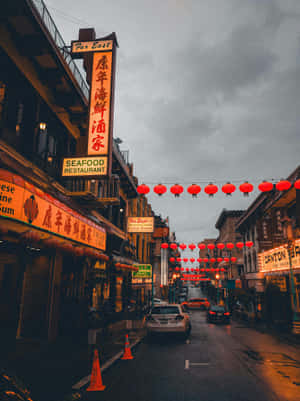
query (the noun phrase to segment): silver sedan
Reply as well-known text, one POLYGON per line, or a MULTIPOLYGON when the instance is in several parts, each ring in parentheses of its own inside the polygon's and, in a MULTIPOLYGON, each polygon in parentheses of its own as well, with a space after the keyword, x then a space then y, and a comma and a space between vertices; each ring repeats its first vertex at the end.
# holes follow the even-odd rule
POLYGON ((182 310, 181 305, 177 304, 164 304, 166 305, 155 306, 147 317, 146 322, 147 334, 160 333, 181 333, 186 336, 190 333, 191 325, 189 315, 182 310))

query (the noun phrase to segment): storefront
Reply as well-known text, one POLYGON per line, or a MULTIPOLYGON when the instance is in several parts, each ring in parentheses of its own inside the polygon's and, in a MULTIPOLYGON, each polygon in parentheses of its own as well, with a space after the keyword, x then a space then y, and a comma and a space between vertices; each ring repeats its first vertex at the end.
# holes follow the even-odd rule
POLYGON ((297 312, 300 312, 300 239, 296 239, 290 251, 290 259, 289 256, 289 252, 286 245, 281 246, 259 254, 259 269, 262 274, 263 272, 265 283, 265 295, 266 305, 269 309, 271 315, 276 315, 283 319, 283 315, 290 315, 293 307, 293 287, 295 292, 297 305, 296 306, 297 312), (293 274, 294 285, 292 285, 291 280, 290 261, 293 274), (275 308, 281 310, 281 314, 274 311, 275 308))
POLYGON ((1 329, 5 330, 9 338, 23 337, 53 340, 60 334, 70 334, 81 330, 85 325, 84 321, 89 298, 87 283, 91 264, 107 256, 103 254, 106 244, 106 233, 103 228, 57 199, 17 175, 5 170, 0 169, 0 286, 1 290, 0 303, 0 313, 1 329))

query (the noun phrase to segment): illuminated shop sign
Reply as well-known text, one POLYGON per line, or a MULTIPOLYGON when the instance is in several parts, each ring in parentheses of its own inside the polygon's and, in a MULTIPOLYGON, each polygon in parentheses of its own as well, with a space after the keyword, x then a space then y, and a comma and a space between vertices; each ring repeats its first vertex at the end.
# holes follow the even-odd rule
POLYGON ((128 217, 127 224, 127 232, 130 233, 152 233, 154 229, 154 218, 152 217, 128 217))
POLYGON ((105 250, 106 244, 106 233, 104 229, 78 213, 50 195, 22 179, 20 176, 12 176, 9 172, 7 181, 3 178, 5 175, 5 170, 0 170, 0 217, 9 218, 46 231, 94 247, 98 249, 105 250))
POLYGON ((113 46, 113 41, 111 40, 96 40, 94 41, 72 41, 71 46, 71 52, 74 54, 80 54, 87 52, 91 52, 107 50, 112 50, 113 46))
POLYGON ((107 174, 107 157, 75 157, 73 158, 65 158, 63 161, 62 176, 66 177, 87 176, 101 176, 107 174))
MULTIPOLYGON (((259 254, 259 268, 261 272, 267 272, 285 270, 289 269, 289 257, 287 248, 285 246, 281 246, 259 254)), ((291 260, 293 268, 300 268, 300 238, 294 242, 291 254, 291 260)))
POLYGON ((133 265, 133 266, 138 268, 138 271, 133 271, 132 274, 132 278, 152 278, 152 265, 150 264, 140 264, 138 265, 133 265))

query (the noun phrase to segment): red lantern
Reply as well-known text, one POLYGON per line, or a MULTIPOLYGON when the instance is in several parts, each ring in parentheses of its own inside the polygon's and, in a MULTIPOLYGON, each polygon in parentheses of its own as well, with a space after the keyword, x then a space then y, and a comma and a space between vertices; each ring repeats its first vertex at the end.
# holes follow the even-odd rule
POLYGON ((291 183, 289 181, 285 180, 283 180, 279 181, 276 185, 276 189, 280 191, 284 191, 287 190, 291 188, 291 183))
POLYGON ((217 263, 218 261, 219 263, 223 261, 223 258, 222 257, 218 257, 217 259, 217 263))
POLYGON ((236 189, 235 185, 234 185, 229 182, 226 183, 226 184, 222 186, 222 190, 227 196, 231 196, 231 195, 236 189))
POLYGON ((210 261, 211 263, 215 263, 216 261, 216 259, 215 258, 211 258, 210 261))
POLYGON ((185 271, 188 272, 189 272, 189 268, 186 268, 185 271))
POLYGON ((193 184, 189 186, 187 190, 192 196, 193 197, 197 197, 197 194, 199 194, 201 190, 201 187, 199 185, 193 184))
POLYGON ((218 187, 215 185, 211 183, 210 184, 206 186, 204 190, 205 192, 206 193, 211 197, 216 193, 218 192, 218 187))
POLYGON ((249 196, 249 193, 253 191, 254 188, 252 184, 247 182, 247 181, 245 182, 239 186, 240 191, 243 192, 244 196, 249 196))
POLYGON ((206 263, 208 263, 209 259, 208 258, 204 258, 203 261, 206 263))
POLYGON ((224 257, 224 261, 228 263, 230 260, 228 257, 224 257))
POLYGON ((211 243, 207 245, 207 247, 209 250, 213 250, 215 247, 215 245, 211 243))
POLYGON ((200 264, 202 262, 202 258, 197 258, 197 260, 200 264))
POLYGON ((154 190, 154 192, 160 196, 164 194, 167 190, 166 186, 162 184, 159 184, 155 186, 153 190, 154 190))
POLYGON ((202 273, 203 272, 206 270, 203 268, 200 269, 202 273))
POLYGON ((168 249, 169 246, 168 243, 162 243, 161 246, 162 249, 168 249))
POLYGON ((221 270, 218 268, 216 268, 215 271, 219 272, 221 270))
POLYGON ((236 245, 237 248, 242 249, 244 247, 244 243, 242 242, 237 242, 236 245))
POLYGON ((206 245, 202 243, 200 243, 199 245, 198 243, 198 247, 200 250, 204 250, 206 247, 206 245))
POLYGON ((182 259, 178 257, 176 260, 177 262, 181 262, 182 259))
POLYGON ((169 260, 170 262, 174 263, 175 261, 175 257, 170 257, 169 260))
POLYGON ((230 250, 234 248, 234 244, 232 243, 227 243, 226 245, 229 250, 230 248, 230 250))
POLYGON ((174 250, 177 249, 177 244, 175 243, 171 243, 170 246, 170 248, 174 250))
POLYGON ((231 261, 234 262, 238 261, 237 260, 237 258, 235 257, 231 257, 231 261))
POLYGON ((183 259, 185 263, 188 262, 188 258, 185 258, 183 259))
POLYGON ((180 269, 181 268, 177 267, 176 266, 175 271, 180 271, 180 269))
POLYGON ((191 268, 191 272, 194 272, 194 268, 191 268))
POLYGON ((194 263, 195 261, 195 259, 194 258, 190 258, 190 262, 194 263))
POLYGON ((221 272, 225 272, 225 268, 221 268, 221 270, 220 268, 221 272))
POLYGON ((173 185, 170 189, 171 193, 172 193, 176 196, 174 197, 179 197, 181 193, 182 193, 184 189, 181 185, 177 184, 173 185))
POLYGON ((182 267, 179 269, 182 271, 184 271, 184 268, 182 267))
POLYGON ((221 250, 225 248, 225 245, 222 243, 218 243, 217 246, 217 248, 221 250))
POLYGON ((192 251, 196 248, 195 244, 191 243, 193 244, 189 244, 190 251, 191 249, 192 251))
POLYGON ((182 243, 179 245, 179 247, 180 249, 185 250, 186 248, 186 244, 182 243))
POLYGON ((137 192, 142 195, 145 195, 149 193, 150 192, 150 188, 146 185, 144 184, 142 184, 137 187, 137 192))
POLYGON ((206 269, 206 272, 210 272, 210 269, 206 269))
POLYGON ((295 189, 296 189, 300 190, 300 179, 299 179, 295 181, 294 185, 295 189))
POLYGON ((264 181, 258 185, 258 189, 262 192, 268 192, 273 190, 273 184, 270 182, 264 181))
POLYGON ((248 248, 249 246, 249 248, 253 246, 255 244, 251 241, 248 241, 245 243, 248 248))

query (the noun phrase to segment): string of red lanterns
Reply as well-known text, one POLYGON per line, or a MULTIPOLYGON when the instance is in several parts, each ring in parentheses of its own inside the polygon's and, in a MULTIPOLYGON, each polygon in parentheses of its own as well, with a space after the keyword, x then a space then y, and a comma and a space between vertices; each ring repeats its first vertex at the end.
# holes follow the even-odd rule
MULTIPOLYGON (((269 192, 275 189, 279 191, 286 191, 290 189, 293 185, 295 189, 300 189, 300 178, 293 183, 287 180, 282 179, 275 184, 269 181, 262 181, 258 186, 258 190, 262 192, 269 192)), ((239 185, 239 189, 246 197, 254 190, 254 186, 247 181, 239 185)), ((236 186, 230 182, 228 182, 221 187, 222 192, 228 196, 232 196, 232 193, 236 191, 236 186)), ((204 192, 211 197, 218 192, 219 189, 218 186, 210 182, 208 185, 204 187, 204 192)), ((197 184, 192 184, 187 188, 187 192, 194 198, 201 192, 201 187, 197 184)), ((170 187, 170 191, 175 197, 179 197, 184 191, 184 187, 179 184, 175 184, 170 187)), ((161 183, 154 186, 153 190, 157 195, 161 196, 167 192, 167 187, 161 183)), ((150 188, 147 184, 142 184, 137 187, 137 192, 142 195, 146 195, 150 192, 150 188)))
MULTIPOLYGON (((206 249, 206 247, 210 250, 217 248, 221 250, 225 248, 225 247, 230 250, 231 250, 235 247, 239 249, 241 249, 245 246, 249 248, 253 246, 254 245, 253 241, 246 241, 245 243, 241 242, 237 242, 236 244, 232 243, 231 242, 226 244, 222 243, 215 243, 217 244, 209 243, 210 244, 199 243, 198 246, 199 249, 202 250, 206 249)), ((165 242, 161 244, 161 248, 164 249, 168 249, 169 247, 174 250, 177 249, 177 244, 173 243, 169 244, 165 242)), ((196 247, 196 245, 192 243, 193 244, 189 244, 189 249, 193 251, 196 247)), ((187 258, 183 258, 183 261, 187 262, 188 260, 187 258)), ((185 246, 184 250, 186 248, 185 244, 180 244, 181 246, 185 245, 185 246)), ((173 261, 174 263, 175 259, 175 257, 173 261)), ((199 258, 196 260, 199 261, 199 258)))

